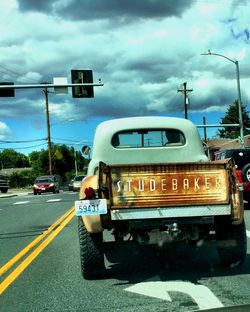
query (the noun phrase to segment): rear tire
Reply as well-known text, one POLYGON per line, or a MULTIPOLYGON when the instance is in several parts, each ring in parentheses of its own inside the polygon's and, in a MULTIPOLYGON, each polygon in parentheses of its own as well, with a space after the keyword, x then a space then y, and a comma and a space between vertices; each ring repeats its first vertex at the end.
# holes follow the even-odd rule
POLYGON ((241 173, 241 177, 243 182, 250 182, 250 164, 246 164, 242 169, 241 173))
POLYGON ((89 279, 98 278, 104 275, 105 268, 104 262, 103 241, 103 233, 88 233, 84 225, 81 217, 78 217, 78 228, 80 248, 81 272, 84 279, 89 279))
POLYGON ((217 249, 220 260, 222 264, 227 267, 233 267, 241 265, 244 261, 246 256, 247 248, 247 242, 246 229, 244 219, 241 224, 237 225, 232 225, 231 220, 227 217, 223 217, 216 221, 216 231, 217 249))

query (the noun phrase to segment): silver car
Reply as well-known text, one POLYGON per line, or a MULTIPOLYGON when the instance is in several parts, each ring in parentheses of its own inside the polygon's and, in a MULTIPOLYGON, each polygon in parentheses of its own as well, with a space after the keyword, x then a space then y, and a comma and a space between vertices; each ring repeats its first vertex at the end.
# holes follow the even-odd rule
POLYGON ((84 175, 78 175, 80 176, 75 176, 72 183, 72 190, 75 192, 80 190, 80 188, 82 181, 85 177, 84 175))

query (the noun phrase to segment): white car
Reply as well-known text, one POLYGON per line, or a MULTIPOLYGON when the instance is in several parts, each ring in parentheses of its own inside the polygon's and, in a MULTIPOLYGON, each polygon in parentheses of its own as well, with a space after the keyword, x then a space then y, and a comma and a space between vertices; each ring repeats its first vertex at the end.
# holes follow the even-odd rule
POLYGON ((85 177, 84 175, 78 175, 80 176, 75 176, 73 180, 72 187, 73 191, 75 192, 80 190, 81 185, 82 181, 85 177))

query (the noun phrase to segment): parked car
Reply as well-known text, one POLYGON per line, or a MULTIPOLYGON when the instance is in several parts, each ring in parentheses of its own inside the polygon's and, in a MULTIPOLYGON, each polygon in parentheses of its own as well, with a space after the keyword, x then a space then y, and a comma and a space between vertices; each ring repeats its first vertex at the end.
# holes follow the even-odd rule
MULTIPOLYGON (((74 191, 75 192, 80 190, 81 185, 82 181, 85 177, 84 175, 78 175, 77 177, 76 175, 72 181, 72 191, 74 191)), ((71 187, 71 182, 69 185, 69 191, 71 187)))
POLYGON ((9 188, 9 182, 8 177, 4 175, 0 175, 0 191, 3 193, 7 193, 7 192, 9 188))
POLYGON ((238 181, 243 184, 243 194, 244 200, 248 202, 246 207, 250 208, 250 148, 242 148, 240 149, 230 149, 218 151, 215 155, 215 159, 220 159, 233 158, 234 162, 235 162, 238 181))
POLYGON ((37 177, 34 183, 33 187, 33 191, 34 195, 35 195, 48 192, 59 193, 59 183, 57 177, 52 175, 48 176, 43 176, 37 177))
POLYGON ((68 189, 69 191, 73 191, 73 185, 74 179, 71 179, 71 180, 68 185, 68 189))

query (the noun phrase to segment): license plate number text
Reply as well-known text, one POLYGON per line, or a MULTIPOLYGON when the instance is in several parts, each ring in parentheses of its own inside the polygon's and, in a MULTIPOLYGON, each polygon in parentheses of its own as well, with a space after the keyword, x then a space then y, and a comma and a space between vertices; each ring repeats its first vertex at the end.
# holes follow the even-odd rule
POLYGON ((106 214, 107 212, 107 204, 106 199, 97 199, 95 200, 83 200, 75 201, 75 208, 76 216, 89 215, 95 215, 106 214))

